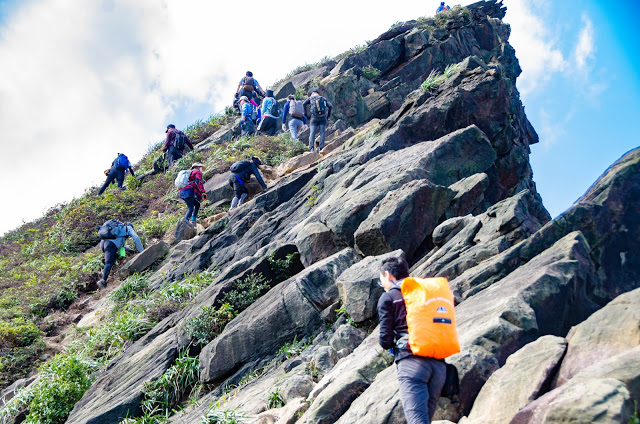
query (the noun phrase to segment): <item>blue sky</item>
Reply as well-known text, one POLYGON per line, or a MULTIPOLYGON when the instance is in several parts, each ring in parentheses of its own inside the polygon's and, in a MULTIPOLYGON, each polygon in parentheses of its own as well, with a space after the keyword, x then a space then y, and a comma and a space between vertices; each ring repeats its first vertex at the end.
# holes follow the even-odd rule
MULTIPOLYGON (((162 140, 167 122, 182 127, 220 111, 229 103, 238 80, 247 69, 252 70, 262 85, 267 86, 297 66, 337 54, 377 36, 395 22, 433 14, 439 0, 397 0, 391 8, 387 0, 370 0, 364 9, 358 1, 326 0, 314 12, 315 21, 325 24, 324 38, 306 37, 309 17, 296 0, 281 0, 278 8, 263 2, 248 2, 256 17, 256 42, 251 54, 239 53, 238 10, 234 5, 206 0, 26 0, 14 1, 0 0, 0 107, 1 144, 5 159, 0 171, 0 190, 10 207, 0 208, 0 234, 38 217, 50 207, 82 194, 90 186, 102 183, 103 172, 117 152, 126 152, 133 161, 140 159, 151 144, 162 140), (286 39, 285 22, 301 27, 301 39, 286 39), (259 41, 263 34, 273 34, 272 27, 283 29, 277 43, 259 41), (16 174, 22 179, 26 169, 29 183, 16 184, 16 174)), ((506 20, 512 27, 511 40, 524 71, 517 82, 527 115, 540 136, 541 142, 530 149, 534 180, 547 208, 554 217, 570 206, 621 155, 640 144, 634 126, 640 115, 638 31, 635 21, 640 14, 640 2, 628 0, 613 3, 598 1, 504 0, 508 10, 506 20)))

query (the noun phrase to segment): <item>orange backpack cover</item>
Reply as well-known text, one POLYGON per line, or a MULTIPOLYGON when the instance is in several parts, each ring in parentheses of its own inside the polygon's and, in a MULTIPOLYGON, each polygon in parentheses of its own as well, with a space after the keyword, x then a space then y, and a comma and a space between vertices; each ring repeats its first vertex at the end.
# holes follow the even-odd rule
POLYGON ((438 277, 425 279, 408 277, 402 282, 401 291, 404 298, 407 312, 407 322, 409 334, 409 345, 414 355, 442 359, 461 351, 457 334, 453 295, 446 278, 438 277))

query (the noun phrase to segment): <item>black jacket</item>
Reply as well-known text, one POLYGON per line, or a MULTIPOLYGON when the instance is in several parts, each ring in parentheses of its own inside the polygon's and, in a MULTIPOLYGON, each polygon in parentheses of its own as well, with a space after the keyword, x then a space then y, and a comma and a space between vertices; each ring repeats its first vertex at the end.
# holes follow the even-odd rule
POLYGON ((393 349, 396 362, 413 354, 407 345, 407 349, 399 349, 395 346, 397 341, 403 335, 408 335, 408 328, 406 320, 407 313, 405 303, 399 286, 394 286, 380 297, 377 308, 380 324, 380 331, 379 342, 382 347, 386 349, 393 349))
POLYGON ((236 176, 244 183, 248 182, 253 173, 261 186, 266 191, 267 187, 261 175, 257 166, 254 162, 250 161, 240 161, 233 164, 231 168, 232 175, 235 177, 236 176))

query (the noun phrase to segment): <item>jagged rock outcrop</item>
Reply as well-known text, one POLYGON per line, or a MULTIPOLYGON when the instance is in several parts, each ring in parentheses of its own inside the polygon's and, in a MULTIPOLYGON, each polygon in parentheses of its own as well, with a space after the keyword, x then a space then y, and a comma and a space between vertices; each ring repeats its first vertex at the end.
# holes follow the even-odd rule
MULTIPOLYGON (((277 171, 278 178, 268 189, 216 221, 192 239, 178 244, 152 279, 153 289, 191 273, 216 268, 219 276, 190 305, 168 317, 109 364, 72 412, 67 423, 116 423, 126 416, 139 415, 143 384, 159 377, 175 360, 178 350, 190 345, 184 321, 197 315, 203 306, 218 305, 224 293, 250 274, 261 273, 273 282, 269 291, 234 319, 200 352, 201 380, 209 389, 198 406, 188 406, 170 422, 198 422, 210 404, 220 400, 229 409, 237 408, 259 422, 357 423, 404 424, 395 370, 390 357, 378 345, 375 324, 380 260, 391 255, 405 255, 415 276, 447 276, 457 299, 457 320, 462 351, 448 360, 459 368, 461 384, 460 403, 442 400, 435 419, 486 423, 501 388, 510 387, 511 402, 499 412, 501 422, 551 422, 560 418, 622 420, 629 416, 630 399, 637 398, 638 347, 620 344, 606 329, 593 333, 591 320, 606 321, 611 327, 637 316, 627 313, 640 278, 640 148, 621 157, 567 212, 552 221, 536 191, 529 162, 529 146, 539 139, 526 117, 515 84, 520 71, 514 51, 508 43, 509 27, 501 21, 505 11, 495 0, 469 5, 469 16, 451 19, 441 27, 429 19, 405 23, 380 36, 363 50, 284 80, 276 92, 281 96, 319 83, 349 130, 334 124, 336 145, 330 153, 298 157, 277 171), (440 85, 428 90, 418 88, 432 70, 441 71, 449 64, 459 65, 440 85), (297 253, 290 270, 293 276, 282 281, 271 262, 297 253), (277 387, 286 398, 285 407, 268 410, 264 394, 277 387), (294 340, 305 340, 305 349, 294 358, 285 358, 278 348, 294 340), (381 71, 378 78, 365 79, 362 69, 371 65, 381 71), (607 308, 606 320, 596 312, 622 293, 607 308), (230 397, 224 389, 244 382, 230 397), (258 370, 262 372, 247 383, 245 377, 258 370)), ((226 174, 208 180, 208 199, 218 203, 231 198, 226 174)), ((203 146, 221 142, 231 136, 224 132, 207 140, 203 146)))

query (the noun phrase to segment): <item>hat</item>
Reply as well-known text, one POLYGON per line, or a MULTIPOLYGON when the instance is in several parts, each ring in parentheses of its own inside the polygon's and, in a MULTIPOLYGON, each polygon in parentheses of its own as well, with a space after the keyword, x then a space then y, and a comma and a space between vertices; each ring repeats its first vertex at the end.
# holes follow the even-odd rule
POLYGON ((169 129, 171 128, 175 129, 176 128, 174 124, 169 124, 167 127, 166 131, 165 132, 165 133, 168 132, 169 129))
POLYGON ((245 100, 243 101, 247 101, 248 103, 249 99, 248 100, 247 96, 241 96, 238 100, 239 102, 245 100))
POLYGON ((315 92, 319 94, 320 94, 320 89, 317 87, 313 87, 315 88, 310 89, 308 93, 309 96, 311 96, 311 94, 315 92))
POLYGON ((274 95, 273 90, 269 89, 267 89, 266 92, 266 97, 273 97, 274 95))
POLYGON ((261 160, 257 157, 256 156, 252 156, 251 159, 255 164, 259 166, 263 164, 262 163, 261 160))
POLYGON ((196 167, 204 167, 204 164, 203 164, 199 162, 196 162, 192 164, 191 169, 192 169, 196 167))

